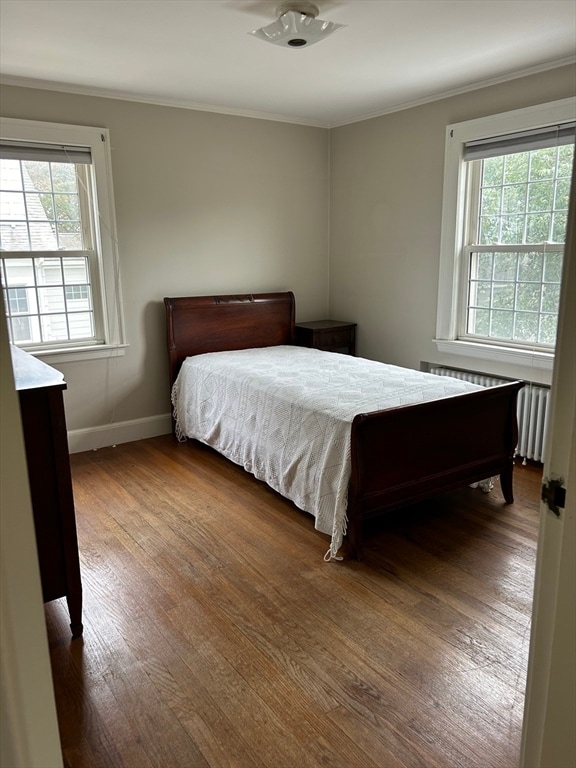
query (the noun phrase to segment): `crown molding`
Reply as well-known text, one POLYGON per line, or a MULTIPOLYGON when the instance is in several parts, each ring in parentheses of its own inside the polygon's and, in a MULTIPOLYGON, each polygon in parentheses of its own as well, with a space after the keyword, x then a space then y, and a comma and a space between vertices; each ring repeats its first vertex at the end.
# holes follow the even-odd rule
POLYGON ((329 128, 329 124, 321 121, 307 119, 299 116, 288 116, 275 113, 268 113, 236 108, 229 108, 211 104, 203 104, 185 100, 167 99, 155 96, 89 86, 85 86, 46 80, 14 76, 0 75, 0 85, 52 91, 72 94, 133 102, 158 106, 206 112, 295 124, 312 127, 329 128))
POLYGON ((366 113, 361 116, 345 121, 330 124, 328 128, 335 128, 380 117, 400 111, 410 109, 488 87, 508 82, 562 67, 576 64, 576 56, 571 56, 545 63, 545 64, 519 69, 505 75, 479 81, 469 85, 436 93, 413 101, 405 102, 371 113, 366 113))
POLYGON ((396 104, 346 120, 336 121, 313 120, 296 115, 292 116, 198 103, 185 100, 167 99, 155 96, 45 80, 6 75, 0 76, 0 85, 29 88, 141 103, 173 108, 184 109, 280 122, 327 129, 335 128, 376 118, 489 87, 576 63, 576 55, 547 62, 543 64, 516 70, 508 74, 475 82, 466 86, 434 93, 421 98, 396 104))

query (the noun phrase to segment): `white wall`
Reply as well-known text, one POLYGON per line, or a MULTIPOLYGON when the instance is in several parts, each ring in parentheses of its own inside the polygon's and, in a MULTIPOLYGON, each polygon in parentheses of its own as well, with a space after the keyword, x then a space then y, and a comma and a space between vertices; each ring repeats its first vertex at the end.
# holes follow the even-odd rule
POLYGON ((325 316, 328 306, 329 135, 327 130, 254 119, 23 88, 4 86, 1 91, 3 116, 109 128, 128 350, 124 357, 56 365, 68 381, 65 403, 72 450, 117 442, 138 436, 138 426, 146 433, 170 430, 163 296, 290 290, 295 291, 299 316, 325 316))
MULTIPOLYGON (((438 353, 432 340, 435 336, 440 246, 445 130, 449 124, 571 96, 575 93, 575 68, 570 66, 452 97, 415 108, 331 130, 331 203, 330 316, 358 323, 358 351, 363 356, 417 369, 422 361, 443 363, 483 371, 482 360, 476 366, 469 360, 438 353)), ((550 383, 549 373, 537 378, 529 371, 500 366, 491 366, 491 372, 550 383)))
MULTIPOLYGON (((310 320, 328 316, 358 323, 358 351, 365 356, 418 369, 422 360, 474 368, 470 361, 439 354, 431 340, 435 334, 445 130, 447 124, 574 95, 575 69, 572 65, 329 131, 261 120, 32 89, 3 86, 1 93, 4 116, 99 126, 110 128, 124 306, 129 347, 125 357, 57 365, 69 382, 65 401, 72 451, 169 431, 169 403, 162 300, 164 296, 292 289, 297 297, 297 319, 310 320)), ((494 366, 492 372, 547 382, 550 376, 535 377, 531 372, 494 366)))

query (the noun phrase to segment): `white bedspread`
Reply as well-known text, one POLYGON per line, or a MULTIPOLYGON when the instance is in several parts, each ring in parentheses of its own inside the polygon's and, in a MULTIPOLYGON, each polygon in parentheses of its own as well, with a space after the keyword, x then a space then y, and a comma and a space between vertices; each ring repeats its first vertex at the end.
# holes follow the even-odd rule
POLYGON ((336 557, 346 531, 346 508, 350 466, 350 426, 355 414, 443 398, 483 388, 471 383, 339 354, 292 346, 275 347, 203 354, 185 360, 172 391, 177 434, 180 439, 194 438, 210 446, 251 473, 315 518, 315 528, 332 537, 328 557, 336 557))

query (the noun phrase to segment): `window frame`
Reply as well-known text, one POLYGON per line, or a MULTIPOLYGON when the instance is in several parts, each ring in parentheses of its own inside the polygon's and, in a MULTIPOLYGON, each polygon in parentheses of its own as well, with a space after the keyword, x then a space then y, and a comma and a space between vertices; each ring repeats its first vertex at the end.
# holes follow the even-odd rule
POLYGON ((439 352, 461 357, 478 359, 551 371, 554 363, 554 350, 545 350, 537 348, 522 348, 505 342, 497 343, 459 338, 463 294, 466 288, 463 284, 463 274, 466 270, 464 246, 467 242, 469 219, 467 215, 466 202, 471 174, 467 174, 464 153, 466 143, 527 130, 535 129, 574 120, 576 115, 576 98, 565 99, 449 125, 446 130, 444 178, 436 335, 434 342, 439 352))
MULTIPOLYGON (((0 137, 4 140, 38 142, 52 144, 89 147, 92 155, 93 198, 94 204, 93 209, 81 212, 88 215, 93 236, 94 263, 90 270, 91 285, 95 327, 101 339, 98 343, 77 343, 73 341, 60 344, 38 345, 26 345, 26 350, 50 363, 54 363, 101 358, 123 355, 126 349, 119 269, 118 244, 114 203, 109 131, 105 128, 52 123, 0 117, 0 137)), ((41 252, 27 251, 30 257, 40 256, 41 252)))

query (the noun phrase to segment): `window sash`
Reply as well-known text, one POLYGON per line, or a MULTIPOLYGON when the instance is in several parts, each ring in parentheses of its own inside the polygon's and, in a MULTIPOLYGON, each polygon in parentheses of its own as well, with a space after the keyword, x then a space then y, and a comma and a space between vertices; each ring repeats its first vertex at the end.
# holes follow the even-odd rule
POLYGON ((553 353, 556 344, 538 340, 529 340, 499 336, 469 331, 470 315, 475 313, 475 310, 486 310, 492 313, 500 311, 511 313, 513 327, 516 328, 519 315, 523 313, 537 315, 537 335, 541 334, 541 325, 544 318, 553 315, 557 320, 557 310, 554 314, 542 307, 543 290, 547 287, 550 291, 556 286, 561 286, 561 282, 541 280, 537 281, 522 280, 517 273, 513 280, 498 280, 493 274, 484 280, 472 274, 473 257, 477 254, 488 253, 498 254, 503 253, 527 254, 532 253, 540 253, 544 259, 547 254, 564 254, 564 246, 559 244, 547 245, 522 244, 508 245, 490 244, 492 245, 471 245, 463 248, 463 264, 459 306, 460 307, 457 338, 462 341, 479 342, 489 345, 500 346, 504 345, 520 349, 536 349, 553 353), (538 286, 540 298, 539 310, 529 310, 518 306, 517 301, 518 289, 524 286, 538 286), (509 307, 497 307, 493 300, 493 289, 499 286, 509 288, 514 294, 513 304, 509 307), (472 303, 472 294, 481 282, 490 286, 491 295, 490 304, 483 306, 472 303))
POLYGON ((100 299, 97 277, 99 266, 98 254, 93 249, 80 251, 49 251, 39 252, 25 251, 1 252, 0 261, 3 275, 2 286, 5 297, 5 308, 11 339, 20 346, 29 351, 56 349, 69 345, 76 347, 100 345, 105 344, 105 330, 101 314, 97 310, 100 299), (13 286, 9 284, 7 277, 7 261, 32 261, 33 279, 24 284, 21 280, 13 286), (55 339, 43 338, 46 334, 42 327, 43 319, 56 316, 65 317, 66 337, 55 339), (86 260, 88 280, 77 283, 68 282, 65 277, 65 263, 80 260, 86 260), (14 312, 8 297, 11 288, 24 289, 35 299, 29 304, 27 312, 14 312), (41 261, 54 260, 60 261, 62 279, 55 282, 42 282, 39 278, 41 261), (13 321, 21 323, 24 318, 29 318, 30 327, 36 328, 36 334, 40 339, 24 341, 15 339, 13 331, 13 321), (92 334, 75 338, 70 332, 70 321, 81 315, 90 316, 92 334), (71 302, 76 301, 67 296, 66 287, 74 285, 87 286, 89 299, 87 307, 74 306, 71 302), (51 290, 60 292, 64 309, 49 310, 44 294, 51 290))

